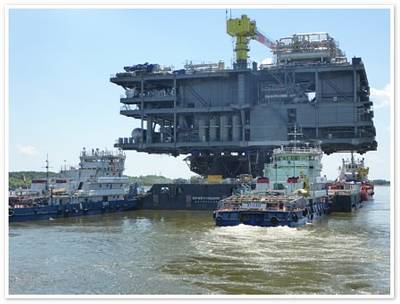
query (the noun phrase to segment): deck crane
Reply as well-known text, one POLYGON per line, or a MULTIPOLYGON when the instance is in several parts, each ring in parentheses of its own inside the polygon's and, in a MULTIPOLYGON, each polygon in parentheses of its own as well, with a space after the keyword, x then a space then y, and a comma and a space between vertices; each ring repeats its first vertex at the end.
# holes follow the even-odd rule
POLYGON ((248 51, 249 51, 248 45, 251 39, 256 40, 262 44, 273 50, 276 48, 276 43, 261 33, 256 27, 256 22, 248 18, 247 15, 242 15, 241 18, 233 18, 227 19, 227 33, 232 37, 236 38, 236 44, 235 48, 236 56, 237 67, 242 68, 246 68, 247 66, 248 51))

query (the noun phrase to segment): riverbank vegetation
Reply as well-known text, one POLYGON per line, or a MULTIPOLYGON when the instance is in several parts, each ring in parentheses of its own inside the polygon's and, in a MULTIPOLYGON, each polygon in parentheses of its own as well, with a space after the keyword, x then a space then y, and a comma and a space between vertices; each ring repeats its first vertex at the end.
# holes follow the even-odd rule
MULTIPOLYGON (((159 183, 163 184, 170 183, 201 183, 205 181, 199 176, 193 176, 189 179, 177 178, 179 179, 172 179, 159 175, 146 175, 144 176, 129 176, 130 182, 135 183, 141 186, 150 186, 159 183)), ((46 172, 32 171, 21 171, 17 172, 9 172, 9 189, 14 190, 20 188, 29 188, 33 179, 38 179, 46 177, 46 172)), ((390 185, 390 181, 382 179, 376 179, 371 181, 376 185, 390 185)), ((53 177, 57 174, 54 172, 49 172, 49 178, 53 177)))

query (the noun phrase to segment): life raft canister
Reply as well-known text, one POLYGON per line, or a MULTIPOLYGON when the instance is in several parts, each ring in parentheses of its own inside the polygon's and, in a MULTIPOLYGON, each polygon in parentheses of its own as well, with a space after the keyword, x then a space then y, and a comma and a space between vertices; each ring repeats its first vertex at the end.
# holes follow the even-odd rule
POLYGON ((271 218, 271 222, 272 226, 278 226, 279 224, 279 219, 278 218, 274 216, 274 217, 271 218))

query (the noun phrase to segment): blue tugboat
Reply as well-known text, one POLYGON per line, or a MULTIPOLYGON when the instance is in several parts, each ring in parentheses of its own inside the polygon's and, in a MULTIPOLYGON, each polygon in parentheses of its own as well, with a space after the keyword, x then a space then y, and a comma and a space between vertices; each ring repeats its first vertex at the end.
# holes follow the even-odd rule
POLYGON ((295 139, 290 146, 283 146, 273 151, 272 161, 264 166, 264 177, 257 180, 256 189, 228 197, 220 201, 218 208, 214 213, 215 222, 217 226, 232 226, 242 224, 267 227, 278 226, 284 226, 295 227, 304 225, 324 216, 330 212, 330 202, 327 190, 327 182, 326 177, 321 177, 322 166, 321 161, 323 153, 319 146, 312 147, 307 144, 300 145, 296 138, 298 134, 295 128, 294 132, 295 139))
MULTIPOLYGON (((72 217, 130 210, 136 209, 138 205, 138 198, 136 188, 129 185, 128 177, 122 175, 124 168, 125 156, 122 151, 115 152, 94 150, 89 154, 84 148, 80 156, 80 167, 62 171, 54 178, 50 179, 47 174, 47 178, 32 180, 30 191, 9 197, 9 222, 13 222, 37 220, 46 220, 64 217, 72 217)), ((46 163, 47 173, 49 168, 47 159, 46 163)))

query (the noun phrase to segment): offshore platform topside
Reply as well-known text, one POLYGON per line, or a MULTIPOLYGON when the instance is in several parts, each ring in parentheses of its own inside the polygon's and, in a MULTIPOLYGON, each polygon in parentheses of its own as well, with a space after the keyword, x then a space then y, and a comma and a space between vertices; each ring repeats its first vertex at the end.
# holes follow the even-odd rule
POLYGON ((236 61, 232 68, 225 68, 223 61, 213 64, 186 64, 184 69, 174 71, 169 68, 162 68, 157 64, 141 64, 123 67, 125 71, 112 76, 110 81, 125 88, 125 95, 121 97, 121 114, 140 120, 140 127, 133 130, 130 137, 119 138, 115 146, 127 150, 133 150, 150 153, 165 153, 175 156, 186 153, 192 171, 203 176, 218 175, 226 178, 246 174, 261 176, 265 163, 269 162, 272 149, 289 143, 294 128, 301 128, 304 140, 308 142, 319 142, 325 153, 351 151, 362 153, 377 149, 372 104, 369 98, 370 90, 366 71, 361 58, 355 57, 349 62, 332 37, 327 33, 308 33, 296 34, 274 41, 261 33, 245 14, 238 18, 227 20, 227 33, 236 39, 236 61), (248 63, 248 46, 251 39, 256 40, 270 48, 275 56, 275 62, 270 64, 248 63))

